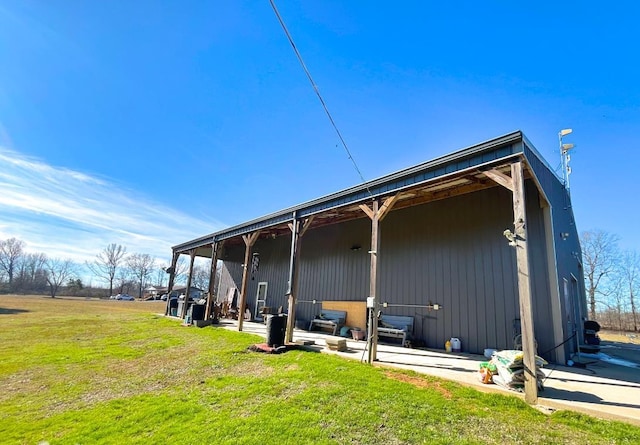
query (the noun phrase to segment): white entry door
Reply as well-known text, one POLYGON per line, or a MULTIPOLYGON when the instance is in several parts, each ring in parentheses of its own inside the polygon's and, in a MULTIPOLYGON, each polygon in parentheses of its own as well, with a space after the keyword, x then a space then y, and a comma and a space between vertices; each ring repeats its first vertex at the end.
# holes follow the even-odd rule
POLYGON ((258 319, 262 319, 262 308, 266 306, 266 302, 268 282, 259 282, 257 289, 255 311, 254 318, 258 319))

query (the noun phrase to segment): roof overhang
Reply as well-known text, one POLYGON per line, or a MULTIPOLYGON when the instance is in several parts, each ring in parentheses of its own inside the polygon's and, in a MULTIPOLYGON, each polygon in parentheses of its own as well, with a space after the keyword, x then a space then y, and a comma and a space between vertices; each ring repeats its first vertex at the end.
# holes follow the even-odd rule
MULTIPOLYGON (((468 147, 450 154, 317 199, 289 208, 174 246, 173 253, 187 253, 195 248, 197 256, 211 256, 213 243, 224 241, 231 244, 242 243, 242 235, 260 230, 260 237, 271 238, 290 234, 289 224, 295 219, 303 219, 314 216, 311 229, 326 225, 339 223, 354 219, 367 217, 358 206, 378 198, 385 198, 397 195, 393 210, 440 200, 497 186, 495 182, 482 172, 490 169, 509 174, 511 164, 518 159, 525 160, 525 150, 544 161, 519 130, 488 141, 468 147)), ((525 176, 531 178, 533 174, 525 162, 525 176)))

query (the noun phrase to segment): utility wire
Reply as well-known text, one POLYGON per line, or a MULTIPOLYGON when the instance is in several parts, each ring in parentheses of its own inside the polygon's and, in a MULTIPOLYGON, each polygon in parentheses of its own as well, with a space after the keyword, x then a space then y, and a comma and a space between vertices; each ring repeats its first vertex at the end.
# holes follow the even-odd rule
MULTIPOLYGON (((273 10, 287 37, 302 67, 314 90, 330 122, 337 134, 349 158, 352 162, 354 167, 363 183, 367 183, 364 178, 344 139, 335 122, 320 92, 304 62, 301 55, 296 46, 273 0, 269 0, 273 10)), ((368 186, 365 187, 370 195, 372 194, 368 186)))

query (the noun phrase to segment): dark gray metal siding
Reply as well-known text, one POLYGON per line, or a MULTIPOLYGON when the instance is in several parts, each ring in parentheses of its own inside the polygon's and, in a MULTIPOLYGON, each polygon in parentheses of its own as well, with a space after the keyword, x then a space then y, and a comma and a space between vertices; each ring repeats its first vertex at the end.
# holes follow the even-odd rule
POLYGON ((306 319, 320 312, 320 301, 325 300, 364 301, 369 293, 369 267, 370 261, 368 251, 370 247, 371 227, 369 219, 363 218, 343 223, 310 230, 305 234, 302 240, 302 259, 300 263, 299 280, 299 298, 307 302, 299 304, 299 315, 306 319), (360 246, 360 250, 351 250, 355 245, 360 246), (316 306, 309 302, 314 300, 318 301, 316 306))
POLYGON ((538 354, 544 354, 546 359, 553 360, 555 356, 552 352, 551 356, 545 352, 550 351, 554 348, 554 330, 549 279, 549 270, 547 264, 547 249, 544 220, 544 213, 540 204, 540 195, 534 182, 530 180, 526 183, 527 216, 528 224, 530 275, 532 308, 534 321, 535 337, 538 344, 538 354))
MULTIPOLYGON (((511 348, 514 334, 514 322, 519 316, 515 252, 501 233, 507 228, 513 228, 513 209, 511 192, 499 186, 483 191, 391 212, 381 224, 381 245, 379 257, 379 301, 407 305, 441 304, 443 308, 438 311, 412 307, 390 307, 381 309, 384 313, 414 316, 416 337, 425 342, 428 347, 442 349, 447 338, 460 337, 464 351, 482 353, 484 348, 511 348)), ((321 300, 364 301, 369 293, 369 279, 370 219, 361 219, 310 230, 303 237, 301 250, 297 318, 308 319, 319 311, 321 300), (356 245, 362 246, 360 250, 351 250, 356 245)), ((546 350, 553 341, 550 309, 543 213, 540 207, 537 189, 532 181, 527 181, 526 187, 534 303, 534 317, 539 350, 546 350)), ((272 240, 260 241, 253 250, 260 252, 260 268, 255 280, 249 282, 248 301, 253 311, 257 281, 269 281, 269 300, 287 306, 285 297, 290 239, 286 236, 272 240)), ((226 258, 241 263, 244 250, 241 246, 224 254, 226 258)))
MULTIPOLYGON (((582 256, 578 232, 572 210, 570 197, 560 180, 541 159, 535 150, 526 143, 524 152, 528 162, 547 198, 551 207, 553 234, 553 243, 555 247, 555 255, 558 278, 558 292, 560 297, 562 320, 567 320, 567 310, 564 299, 563 277, 571 282, 571 275, 575 276, 578 280, 579 294, 574 296, 576 304, 580 306, 584 317, 586 313, 586 298, 584 290, 584 276, 580 263, 582 256), (569 233, 568 238, 562 240, 561 233, 569 233)), ((564 340, 573 334, 565 322, 563 324, 564 340)), ((572 351, 570 341, 565 346, 565 352, 568 356, 572 351)))
POLYGON ((415 316, 415 332, 429 347, 443 348, 446 340, 452 337, 460 337, 465 351, 480 353, 487 347, 504 348, 511 346, 513 321, 517 316, 517 287, 515 279, 515 255, 502 234, 504 228, 511 227, 513 218, 511 194, 507 190, 497 187, 487 190, 393 212, 384 220, 382 229, 383 243, 380 260, 381 267, 380 278, 381 299, 415 305, 438 303, 444 307, 437 312, 419 308, 394 308, 386 311, 392 314, 415 316))
MULTIPOLYGON (((253 315, 255 311, 257 287, 259 282, 268 282, 266 305, 275 308, 282 306, 286 311, 287 305, 287 300, 285 293, 287 289, 288 277, 290 238, 286 237, 281 237, 274 239, 260 239, 253 247, 252 253, 258 253, 260 260, 258 270, 248 282, 247 289, 247 305, 253 315)), ((237 286, 239 292, 241 288, 244 256, 245 250, 244 246, 235 246, 225 249, 222 258, 237 286)))

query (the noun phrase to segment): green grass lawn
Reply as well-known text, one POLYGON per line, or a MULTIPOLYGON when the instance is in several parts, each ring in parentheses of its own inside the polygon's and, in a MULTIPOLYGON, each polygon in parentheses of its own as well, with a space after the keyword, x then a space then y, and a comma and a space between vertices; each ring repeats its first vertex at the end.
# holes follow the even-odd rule
POLYGON ((264 340, 254 336, 214 327, 181 327, 178 322, 156 315, 164 309, 159 303, 0 296, 0 443, 47 443, 184 444, 369 444, 468 443, 479 444, 518 443, 579 444, 640 443, 640 429, 624 423, 605 421, 563 411, 545 416, 515 397, 484 393, 447 381, 403 371, 374 367, 331 355, 297 350, 274 356, 246 351, 248 346, 264 340))

